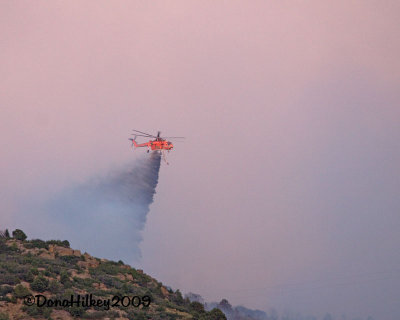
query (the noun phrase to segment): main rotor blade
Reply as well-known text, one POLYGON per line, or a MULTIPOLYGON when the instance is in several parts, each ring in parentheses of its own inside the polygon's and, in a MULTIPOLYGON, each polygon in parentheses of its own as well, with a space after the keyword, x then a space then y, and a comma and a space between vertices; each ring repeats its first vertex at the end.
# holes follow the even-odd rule
POLYGON ((139 134, 131 134, 131 135, 140 137, 144 137, 148 138, 151 137, 151 136, 139 134))
POLYGON ((161 137, 163 138, 167 138, 180 139, 185 139, 185 137, 161 137))
POLYGON ((156 138, 155 136, 144 132, 140 132, 142 131, 132 129, 133 131, 141 133, 146 135, 149 136, 156 138))

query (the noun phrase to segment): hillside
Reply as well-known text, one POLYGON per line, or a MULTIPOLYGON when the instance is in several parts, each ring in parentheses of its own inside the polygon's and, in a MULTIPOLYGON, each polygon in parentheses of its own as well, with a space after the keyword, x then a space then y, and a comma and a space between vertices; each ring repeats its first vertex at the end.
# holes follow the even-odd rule
POLYGON ((121 261, 117 262, 96 258, 86 253, 71 249, 68 241, 58 241, 26 240, 25 234, 20 230, 15 230, 11 238, 7 231, 0 234, 0 320, 25 319, 72 319, 76 318, 85 319, 156 319, 180 319, 217 320, 226 319, 223 313, 217 308, 206 312, 203 304, 184 299, 179 290, 173 291, 142 271, 125 264, 121 261), (28 306, 32 302, 30 295, 35 296, 35 304, 28 306))

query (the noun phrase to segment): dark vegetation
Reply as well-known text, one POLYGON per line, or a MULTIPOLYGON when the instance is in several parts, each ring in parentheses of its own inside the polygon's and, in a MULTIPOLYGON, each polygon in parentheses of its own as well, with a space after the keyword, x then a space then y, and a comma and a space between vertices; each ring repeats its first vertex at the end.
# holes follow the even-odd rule
POLYGON ((218 309, 206 311, 203 304, 184 299, 179 290, 174 291, 166 287, 161 283, 141 271, 126 265, 122 261, 116 262, 97 259, 87 254, 83 255, 71 249, 68 241, 53 240, 45 241, 38 239, 29 240, 22 230, 13 230, 11 237, 8 230, 0 232, 0 319, 22 318, 38 318, 52 319, 52 314, 63 307, 49 308, 23 305, 22 300, 24 296, 40 294, 52 299, 69 299, 71 295, 81 294, 91 294, 97 299, 110 298, 115 295, 124 296, 151 296, 151 303, 149 307, 113 307, 109 310, 96 307, 89 308, 75 307, 64 308, 69 314, 69 318, 98 319, 124 317, 130 319, 183 319, 206 320, 221 320, 226 319, 225 315, 218 309), (19 306, 18 312, 11 306, 19 306))

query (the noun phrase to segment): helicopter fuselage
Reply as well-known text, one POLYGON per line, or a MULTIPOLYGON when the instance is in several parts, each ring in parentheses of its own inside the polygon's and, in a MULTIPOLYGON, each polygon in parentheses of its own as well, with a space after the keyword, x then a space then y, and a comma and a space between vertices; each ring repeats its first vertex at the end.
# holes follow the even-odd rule
POLYGON ((135 147, 147 147, 152 150, 168 150, 168 151, 173 149, 173 144, 170 142, 166 140, 162 139, 156 139, 145 143, 139 144, 138 145, 134 139, 131 139, 132 142, 135 147))

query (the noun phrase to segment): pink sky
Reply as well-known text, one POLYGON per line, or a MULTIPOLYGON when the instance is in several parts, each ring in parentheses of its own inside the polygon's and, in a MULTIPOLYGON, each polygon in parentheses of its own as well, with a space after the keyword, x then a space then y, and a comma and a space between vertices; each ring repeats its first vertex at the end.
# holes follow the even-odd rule
POLYGON ((226 298, 233 303, 264 309, 274 306, 314 314, 327 312, 366 317, 369 313, 379 319, 397 319, 399 289, 399 191, 400 46, 399 35, 400 3, 396 1, 275 1, 171 1, 21 2, 10 1, 0 3, 0 143, 1 151, 0 165, 2 213, 0 223, 14 227, 21 199, 58 191, 135 159, 127 140, 131 129, 187 136, 186 142, 178 144, 169 158, 171 165, 161 167, 160 182, 143 237, 141 267, 164 283, 183 290, 198 292, 208 300, 226 298))

